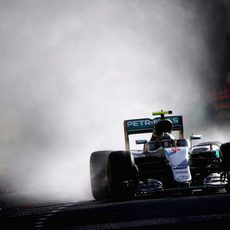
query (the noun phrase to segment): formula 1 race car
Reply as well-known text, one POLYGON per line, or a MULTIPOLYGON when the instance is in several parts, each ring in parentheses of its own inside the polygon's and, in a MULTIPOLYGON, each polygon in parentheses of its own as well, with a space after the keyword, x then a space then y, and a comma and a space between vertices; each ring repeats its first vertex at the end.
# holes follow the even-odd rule
POLYGON ((197 139, 197 135, 192 135, 190 139, 184 139, 183 124, 182 116, 164 116, 167 114, 172 114, 172 111, 162 111, 152 113, 153 116, 159 116, 152 119, 147 118, 127 120, 124 121, 125 145, 127 150, 123 151, 97 151, 92 153, 90 157, 90 169, 91 185, 93 197, 97 200, 107 199, 120 200, 124 200, 133 199, 139 197, 148 196, 191 195, 198 191, 203 192, 212 191, 218 189, 223 189, 230 192, 230 142, 223 144, 216 142, 204 142, 191 147, 191 140, 197 139), (129 136, 135 134, 143 133, 152 133, 150 140, 136 140, 136 144, 144 146, 139 150, 130 150, 130 143, 129 136))

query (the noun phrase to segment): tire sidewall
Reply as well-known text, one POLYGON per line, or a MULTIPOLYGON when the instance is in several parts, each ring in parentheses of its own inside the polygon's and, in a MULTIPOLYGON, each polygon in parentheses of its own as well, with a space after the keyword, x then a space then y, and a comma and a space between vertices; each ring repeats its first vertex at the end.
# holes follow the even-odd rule
POLYGON ((117 152, 113 152, 109 155, 108 164, 108 176, 109 194, 110 198, 114 199, 115 200, 124 200, 131 199, 134 195, 134 188, 128 184, 124 182, 127 181, 133 181, 136 175, 136 170, 134 161, 133 157, 131 153, 127 151, 115 151, 117 152))
POLYGON ((108 196, 108 179, 107 175, 108 175, 107 171, 108 165, 108 158, 111 152, 106 150, 104 151, 96 151, 91 154, 90 159, 90 172, 91 186, 91 190, 93 197, 97 200, 102 200, 107 198, 108 196))

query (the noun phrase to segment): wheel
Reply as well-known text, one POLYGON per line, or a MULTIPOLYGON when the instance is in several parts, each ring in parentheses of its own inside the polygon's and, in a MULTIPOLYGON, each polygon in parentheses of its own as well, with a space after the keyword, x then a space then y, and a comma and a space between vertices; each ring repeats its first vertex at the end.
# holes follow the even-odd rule
POLYGON ((226 172, 225 171, 223 176, 227 179, 227 182, 224 188, 227 193, 230 193, 230 171, 226 172))
POLYGON ((107 171, 108 157, 111 152, 112 151, 96 151, 91 154, 90 161, 90 170, 91 188, 93 197, 97 200, 102 200, 107 198, 108 190, 108 182, 107 171))
POLYGON ((222 166, 224 170, 225 171, 229 171, 230 169, 230 142, 229 142, 222 144, 220 147, 221 152, 222 156, 222 166))
POLYGON ((226 176, 228 182, 225 186, 225 188, 226 192, 230 193, 230 142, 229 142, 222 144, 220 148, 222 156, 222 162, 221 164, 223 172, 224 170, 225 178, 226 176))
POLYGON ((134 195, 134 187, 135 179, 138 173, 138 171, 136 165, 135 165, 133 157, 130 152, 126 151, 115 151, 117 152, 112 152, 109 156, 108 164, 108 168, 109 190, 109 196, 114 200, 125 200, 132 199, 134 195))

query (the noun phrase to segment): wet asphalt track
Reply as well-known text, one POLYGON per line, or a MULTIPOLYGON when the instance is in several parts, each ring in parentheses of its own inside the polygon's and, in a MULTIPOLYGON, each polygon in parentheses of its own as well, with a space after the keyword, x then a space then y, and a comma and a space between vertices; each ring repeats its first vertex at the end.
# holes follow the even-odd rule
POLYGON ((213 227, 224 228, 222 227, 230 224, 230 194, 215 194, 213 195, 198 195, 190 197, 180 197, 153 199, 144 199, 122 202, 112 202, 108 201, 102 202, 92 201, 88 201, 59 204, 51 203, 37 203, 33 204, 27 201, 17 204, 9 203, 9 200, 2 201, 2 207, 0 213, 0 230, 16 229, 25 230, 30 229, 39 230, 43 229, 68 230, 83 229, 81 230, 102 229, 178 229, 190 229, 205 227, 213 227))

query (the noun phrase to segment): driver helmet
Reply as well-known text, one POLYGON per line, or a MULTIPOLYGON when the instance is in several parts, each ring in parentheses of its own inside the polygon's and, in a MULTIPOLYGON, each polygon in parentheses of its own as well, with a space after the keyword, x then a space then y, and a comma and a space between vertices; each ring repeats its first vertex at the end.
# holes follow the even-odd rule
POLYGON ((167 140, 165 139, 169 140, 167 139, 174 140, 175 140, 175 137, 170 133, 163 133, 161 137, 162 140, 167 140))

